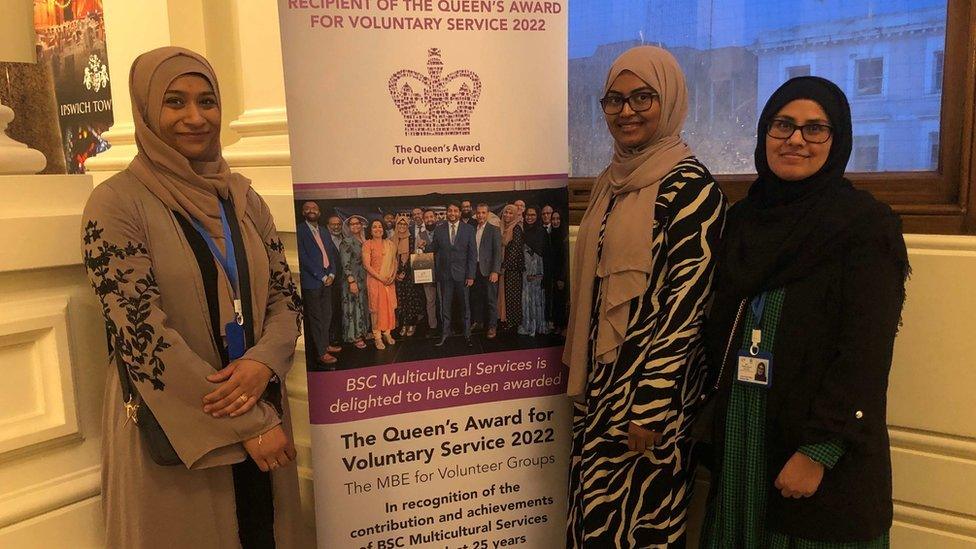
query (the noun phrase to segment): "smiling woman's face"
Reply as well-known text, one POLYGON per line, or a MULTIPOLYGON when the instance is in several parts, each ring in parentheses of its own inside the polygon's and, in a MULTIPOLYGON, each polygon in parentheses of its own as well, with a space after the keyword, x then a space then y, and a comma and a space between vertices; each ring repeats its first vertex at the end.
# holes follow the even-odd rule
POLYGON ((370 223, 370 234, 372 238, 378 239, 382 238, 385 231, 384 223, 380 220, 375 220, 370 223))
POLYGON ((358 218, 352 218, 348 223, 349 228, 351 233, 357 235, 361 233, 362 229, 362 221, 358 218))
MULTIPOLYGON (((783 180, 796 181, 809 177, 818 172, 824 165, 829 155, 833 136, 824 143, 810 143, 803 138, 799 127, 788 139, 778 139, 766 134, 765 141, 767 164, 774 174, 783 180)), ((831 125, 828 117, 821 106, 813 100, 799 99, 790 102, 777 113, 773 119, 786 121, 799 126, 810 124, 831 125)))
POLYGON ((510 204, 504 207, 502 214, 502 220, 506 223, 512 223, 515 218, 517 210, 517 206, 510 204))
MULTIPOLYGON (((660 122, 661 112, 661 104, 659 98, 655 97, 651 106, 648 110, 637 112, 633 111, 628 102, 624 102, 622 112, 615 114, 604 114, 610 134, 617 143, 626 148, 639 148, 649 143, 654 136, 660 122)), ((607 92, 607 96, 612 95, 623 97, 629 97, 640 93, 656 94, 657 92, 633 73, 629 71, 623 71, 615 78, 607 92)))
POLYGON ((219 151, 221 113, 217 97, 209 81, 198 75, 188 74, 176 78, 170 85, 164 95, 159 121, 159 136, 168 145, 190 160, 199 161, 211 160, 219 151))

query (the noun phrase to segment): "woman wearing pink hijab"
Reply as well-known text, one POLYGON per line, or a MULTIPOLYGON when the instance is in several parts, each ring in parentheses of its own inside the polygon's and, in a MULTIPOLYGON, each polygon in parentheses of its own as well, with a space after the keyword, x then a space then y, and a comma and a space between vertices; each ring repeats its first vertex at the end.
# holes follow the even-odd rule
POLYGON ((570 367, 568 393, 575 398, 574 439, 570 481, 569 547, 683 547, 694 465, 691 461, 689 432, 703 386, 701 322, 713 270, 713 253, 722 232, 726 199, 712 177, 679 135, 688 109, 685 79, 675 59, 661 47, 641 46, 623 53, 610 68, 601 102, 609 130, 615 142, 612 162, 598 177, 580 227, 571 286, 573 294, 564 360, 570 367))
POLYGON ((82 235, 84 262, 103 313, 109 346, 109 366, 104 401, 102 491, 107 546, 115 548, 238 547, 305 547, 285 378, 291 366, 300 320, 300 303, 270 211, 246 178, 231 172, 222 157, 220 142, 221 102, 215 71, 202 56, 182 48, 168 47, 147 52, 134 60, 129 81, 138 154, 129 167, 94 189, 84 211, 82 235))

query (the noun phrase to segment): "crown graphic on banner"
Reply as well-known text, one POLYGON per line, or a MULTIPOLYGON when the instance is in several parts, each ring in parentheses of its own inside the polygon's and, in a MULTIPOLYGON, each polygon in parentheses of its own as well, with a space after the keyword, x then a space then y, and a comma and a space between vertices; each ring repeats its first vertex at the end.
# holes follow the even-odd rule
POLYGON ((399 70, 389 78, 389 91, 394 103, 404 119, 405 136, 469 135, 470 131, 470 118, 480 98, 481 82, 477 74, 469 70, 456 70, 442 77, 444 66, 439 48, 430 48, 428 52, 427 75, 408 69, 399 70))

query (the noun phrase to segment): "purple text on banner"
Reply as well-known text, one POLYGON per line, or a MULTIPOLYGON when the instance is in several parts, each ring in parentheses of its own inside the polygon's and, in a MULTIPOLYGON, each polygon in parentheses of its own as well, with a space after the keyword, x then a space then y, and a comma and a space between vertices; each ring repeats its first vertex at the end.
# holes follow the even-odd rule
POLYGON ((412 412, 481 403, 560 394, 565 392, 567 379, 566 368, 561 362, 562 347, 548 347, 400 363, 341 371, 312 372, 308 374, 310 418, 312 424, 332 424, 412 412))

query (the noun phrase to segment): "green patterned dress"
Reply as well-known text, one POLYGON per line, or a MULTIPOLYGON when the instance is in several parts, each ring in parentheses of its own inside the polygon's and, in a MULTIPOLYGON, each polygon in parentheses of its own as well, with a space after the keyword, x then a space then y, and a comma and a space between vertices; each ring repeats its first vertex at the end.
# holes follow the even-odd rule
MULTIPOLYGON (((700 545, 702 549, 753 548, 778 549, 888 549, 890 536, 887 532, 869 542, 827 542, 804 539, 767 530, 765 516, 768 475, 766 469, 766 438, 765 429, 767 388, 734 381, 728 406, 721 477, 713 480, 719 484, 713 498, 709 501, 700 545)), ((779 288, 768 293, 761 327, 763 335, 759 351, 773 354, 776 330, 780 319, 785 291, 779 288)), ((825 466, 827 475, 844 453, 844 446, 839 441, 829 443, 806 445, 797 450, 825 466)), ((741 350, 751 347, 751 334, 756 324, 751 308, 747 306, 741 350)))

